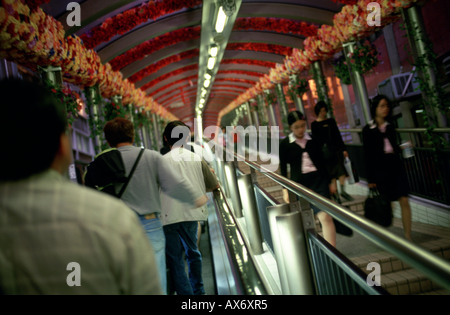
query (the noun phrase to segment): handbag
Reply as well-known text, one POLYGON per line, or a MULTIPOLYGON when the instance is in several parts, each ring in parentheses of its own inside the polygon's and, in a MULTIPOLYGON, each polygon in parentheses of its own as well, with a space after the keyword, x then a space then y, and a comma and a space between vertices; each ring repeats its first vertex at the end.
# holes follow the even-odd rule
POLYGON ((388 227, 392 225, 392 209, 390 201, 375 188, 371 188, 369 191, 369 194, 364 204, 364 216, 368 219, 385 227, 388 227))
POLYGON ((348 184, 353 184, 359 182, 359 177, 357 172, 351 161, 347 156, 344 161, 344 166, 346 171, 348 175, 348 180, 347 178, 348 184))

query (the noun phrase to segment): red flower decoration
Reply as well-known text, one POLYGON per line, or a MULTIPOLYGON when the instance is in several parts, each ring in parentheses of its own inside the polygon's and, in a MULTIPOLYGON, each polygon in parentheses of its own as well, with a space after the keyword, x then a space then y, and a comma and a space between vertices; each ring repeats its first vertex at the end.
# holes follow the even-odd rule
POLYGON ((124 34, 139 25, 158 18, 168 14, 176 12, 186 8, 192 8, 202 4, 202 0, 160 0, 158 1, 149 1, 137 7, 128 10, 115 16, 105 20, 101 25, 95 27, 87 33, 80 36, 87 48, 93 48, 104 42, 108 41, 115 36, 118 35, 124 34))
POLYGON ((272 53, 282 55, 290 55, 292 52, 293 48, 274 44, 254 43, 232 43, 228 44, 226 49, 231 50, 239 50, 248 51, 246 50, 254 51, 258 51, 272 53))
POLYGON ((134 83, 141 80, 146 77, 156 72, 162 68, 172 63, 177 62, 181 60, 195 57, 199 55, 199 49, 193 49, 179 54, 168 57, 157 62, 143 69, 130 77, 129 81, 134 83))
POLYGON ((317 34, 318 28, 316 25, 311 24, 301 21, 297 21, 281 18, 269 18, 258 17, 254 18, 237 18, 233 28, 233 30, 250 30, 271 31, 279 33, 292 34, 304 36, 313 36, 317 34))
POLYGON ((156 51, 175 44, 182 41, 186 41, 198 38, 200 37, 200 26, 195 27, 189 27, 181 29, 156 37, 137 46, 129 50, 125 53, 117 57, 110 61, 113 70, 117 71, 128 65, 149 55, 156 51))
POLYGON ((340 3, 346 5, 353 5, 357 4, 358 0, 333 0, 333 2, 340 3))

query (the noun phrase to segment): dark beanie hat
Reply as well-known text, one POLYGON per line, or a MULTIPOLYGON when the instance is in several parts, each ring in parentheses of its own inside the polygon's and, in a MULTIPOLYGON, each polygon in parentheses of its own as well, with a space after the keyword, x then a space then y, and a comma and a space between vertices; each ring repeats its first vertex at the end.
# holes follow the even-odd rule
POLYGON ((293 111, 289 113, 287 117, 288 125, 290 126, 294 123, 299 120, 305 120, 305 118, 303 114, 299 111, 293 111))

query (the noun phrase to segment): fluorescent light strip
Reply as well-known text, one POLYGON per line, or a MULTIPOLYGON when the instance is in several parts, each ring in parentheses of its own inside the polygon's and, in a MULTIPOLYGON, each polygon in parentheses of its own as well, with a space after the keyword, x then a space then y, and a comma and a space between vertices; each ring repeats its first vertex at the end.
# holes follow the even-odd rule
POLYGON ((223 9, 223 6, 220 6, 218 12, 215 27, 215 29, 217 33, 222 33, 227 22, 227 20, 228 18, 223 9))

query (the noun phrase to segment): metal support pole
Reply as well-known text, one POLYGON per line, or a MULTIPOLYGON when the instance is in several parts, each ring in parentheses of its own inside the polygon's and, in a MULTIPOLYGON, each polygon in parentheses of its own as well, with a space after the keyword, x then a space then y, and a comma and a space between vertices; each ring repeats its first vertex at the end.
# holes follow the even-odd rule
POLYGON ((159 126, 159 122, 158 117, 155 112, 152 115, 153 124, 153 128, 156 141, 155 142, 157 149, 155 150, 159 150, 160 147, 161 149, 162 143, 162 139, 159 126))
POLYGON ((251 174, 246 174, 238 176, 238 186, 241 200, 243 208, 244 215, 251 248, 254 254, 257 255, 261 254, 264 252, 262 244, 263 240, 261 231, 259 218, 257 206, 254 189, 253 187, 252 176, 251 174))
POLYGON ((284 93, 283 86, 281 83, 275 84, 275 88, 277 95, 278 104, 280 108, 281 119, 283 127, 284 132, 286 135, 289 134, 289 127, 287 123, 288 109, 286 101, 286 98, 284 93))
MULTIPOLYGON (((52 85, 62 89, 63 82, 61 70, 61 67, 52 67, 50 66, 45 68, 39 67, 40 74, 43 81, 49 81, 52 85)), ((69 166, 67 175, 70 180, 77 183, 76 169, 74 162, 75 160, 73 154, 73 150, 72 152, 71 164, 69 166)), ((72 139, 73 133, 71 126, 67 126, 70 133, 70 136, 72 139)), ((65 114, 67 117, 67 110, 65 105, 64 108, 65 114)))
POLYGON ((91 105, 88 110, 89 110, 89 119, 91 122, 91 129, 92 127, 91 133, 95 133, 94 140, 94 147, 95 153, 100 153, 102 149, 103 139, 103 134, 101 126, 100 128, 101 116, 101 107, 100 109, 101 104, 99 102, 100 94, 98 85, 93 86, 85 88, 85 95, 91 105))
POLYGON ((286 273, 284 258, 285 258, 282 251, 282 245, 279 238, 278 227, 276 223, 276 217, 283 214, 289 213, 290 208, 288 204, 280 204, 273 206, 267 207, 266 209, 268 216, 269 225, 273 246, 273 251, 274 251, 277 264, 278 273, 280 278, 281 288, 282 294, 286 295, 290 294, 287 272, 286 273))
POLYGON ((233 162, 225 162, 224 167, 225 165, 225 181, 232 200, 232 202, 234 213, 236 217, 240 218, 243 216, 242 211, 242 205, 239 193, 237 179, 235 162, 231 161, 233 162))
POLYGON ((155 145, 155 140, 154 133, 152 133, 151 123, 150 122, 152 118, 151 119, 151 115, 150 111, 146 111, 145 114, 147 118, 147 126, 149 145, 149 149, 157 150, 156 146, 155 145))
POLYGON ((307 248, 306 240, 303 227, 302 217, 301 213, 297 211, 297 212, 280 215, 276 217, 276 221, 279 238, 282 245, 281 249, 284 257, 285 268, 288 275, 288 283, 290 294, 309 295, 314 294, 314 286, 307 248))
POLYGON ((315 61, 312 65, 312 69, 314 80, 316 84, 318 96, 318 99, 325 102, 328 106, 328 113, 329 117, 333 118, 334 117, 333 108, 331 101, 328 94, 328 89, 325 78, 323 74, 321 63, 321 61, 315 61))
POLYGON ((263 94, 261 94, 257 95, 258 110, 260 119, 262 125, 267 125, 269 120, 268 119, 265 103, 263 94))
POLYGON ((245 104, 247 116, 248 121, 248 125, 254 125, 254 123, 251 110, 249 102, 246 102, 245 104))
MULTIPOLYGON (((143 139, 142 138, 143 145, 145 148, 149 148, 149 136, 147 132, 147 127, 145 123, 144 123, 141 128, 142 135, 143 139)), ((144 117, 146 117, 142 107, 139 108, 139 113, 144 117)))
POLYGON ((428 46, 430 41, 429 40, 424 26, 419 8, 415 5, 407 9, 402 9, 402 15, 404 20, 408 27, 407 28, 408 36, 416 63, 423 63, 425 70, 418 73, 427 86, 430 93, 434 96, 427 95, 423 92, 423 97, 425 101, 426 109, 436 121, 438 127, 443 128, 447 126, 447 120, 443 113, 434 105, 431 109, 429 104, 431 103, 430 98, 435 97, 439 99, 441 96, 436 88, 436 74, 433 66, 434 60, 432 56, 430 55, 428 46))
POLYGON ((275 110, 273 106, 273 104, 269 104, 267 107, 268 114, 269 118, 269 122, 270 126, 278 126, 276 119, 275 110))
POLYGON ((135 118, 134 107, 131 103, 127 105, 127 107, 129 114, 130 120, 134 125, 135 118))
MULTIPOLYGON (((364 121, 361 121, 361 125, 364 126, 371 120, 370 107, 368 94, 367 89, 363 75, 357 71, 355 71, 350 67, 350 76, 352 85, 354 88, 356 98, 359 104, 360 108, 362 108, 364 117, 360 117, 361 119, 364 118, 364 121)), ((349 60, 349 54, 353 54, 356 43, 354 42, 350 42, 343 45, 344 53, 348 64, 351 64, 349 60)))

